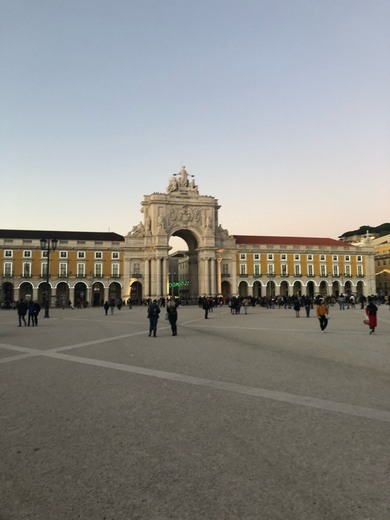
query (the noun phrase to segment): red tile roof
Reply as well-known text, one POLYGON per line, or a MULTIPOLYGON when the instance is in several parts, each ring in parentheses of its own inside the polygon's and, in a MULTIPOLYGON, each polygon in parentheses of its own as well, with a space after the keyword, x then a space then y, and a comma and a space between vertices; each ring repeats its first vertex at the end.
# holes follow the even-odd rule
POLYGON ((124 236, 111 232, 67 231, 55 231, 33 230, 22 230, 0 229, 0 239, 51 239, 55 238, 59 240, 83 240, 106 241, 115 241, 117 242, 124 241, 124 236))
POLYGON ((313 237, 269 236, 236 235, 233 236, 237 244, 248 245, 275 245, 310 246, 347 247, 354 247, 342 241, 341 241, 330 238, 318 237, 313 237))

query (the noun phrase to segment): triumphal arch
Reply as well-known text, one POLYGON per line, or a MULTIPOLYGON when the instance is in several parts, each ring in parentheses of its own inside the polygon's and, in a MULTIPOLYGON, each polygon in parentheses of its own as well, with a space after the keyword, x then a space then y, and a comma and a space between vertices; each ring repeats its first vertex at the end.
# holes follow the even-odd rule
POLYGON ((195 179, 182 167, 179 173, 171 177, 165 193, 155 193, 145 196, 142 205, 143 220, 130 231, 125 238, 124 257, 124 276, 130 295, 136 293, 138 297, 142 292, 142 299, 166 297, 168 293, 169 281, 169 256, 171 252, 169 241, 171 237, 180 237, 188 244, 187 260, 188 264, 188 297, 194 298, 200 295, 212 295, 231 292, 236 285, 235 275, 236 245, 233 237, 219 224, 218 217, 219 204, 217 199, 211 196, 200 195, 195 179), (223 288, 221 281, 222 262, 232 278, 223 288))

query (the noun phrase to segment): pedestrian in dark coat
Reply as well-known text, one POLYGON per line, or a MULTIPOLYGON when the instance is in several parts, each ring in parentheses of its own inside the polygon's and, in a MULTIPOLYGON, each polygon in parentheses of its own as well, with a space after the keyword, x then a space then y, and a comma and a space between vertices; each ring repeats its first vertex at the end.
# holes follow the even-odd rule
POLYGON ((375 304, 371 298, 369 298, 369 302, 365 309, 366 314, 368 318, 368 323, 370 330, 370 334, 374 334, 376 326, 377 326, 377 316, 378 308, 375 304))
POLYGON ((149 337, 153 334, 154 337, 156 337, 158 318, 159 320, 160 308, 156 299, 149 305, 148 309, 148 313, 147 316, 149 320, 149 337))
POLYGON ((35 324, 35 306, 33 301, 30 301, 28 304, 28 326, 30 326, 30 321, 33 327, 35 324))
POLYGON ((34 302, 34 306, 35 310, 34 316, 35 326, 39 325, 38 324, 38 316, 40 312, 41 308, 40 304, 38 302, 34 302))
POLYGON ((204 315, 205 319, 208 319, 208 315, 210 308, 210 303, 208 299, 209 298, 204 297, 203 302, 203 309, 205 314, 204 315))
POLYGON ((172 336, 176 336, 177 334, 177 320, 178 316, 177 307, 178 307, 177 303, 172 297, 168 302, 166 307, 168 315, 168 319, 170 323, 172 332, 172 336))
POLYGON ((109 314, 108 313, 108 309, 110 308, 110 305, 108 301, 105 301, 104 305, 105 315, 109 314))
POLYGON ((17 303, 16 305, 18 314, 19 326, 21 326, 22 320, 25 326, 27 325, 25 317, 27 312, 27 302, 22 299, 20 299, 17 303))

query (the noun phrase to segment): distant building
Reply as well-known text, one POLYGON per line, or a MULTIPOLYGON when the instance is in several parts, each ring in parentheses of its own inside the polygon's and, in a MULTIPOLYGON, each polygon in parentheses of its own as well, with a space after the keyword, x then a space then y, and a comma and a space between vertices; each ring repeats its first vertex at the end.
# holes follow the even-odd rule
POLYGON ((59 231, 0 230, 0 252, 2 259, 0 287, 0 301, 4 307, 21 298, 30 298, 42 302, 47 296, 51 306, 84 305, 100 305, 107 300, 126 300, 130 298, 135 302, 172 295, 195 300, 200 295, 249 296, 306 295, 351 293, 368 295, 376 292, 374 250, 372 240, 362 240, 358 245, 327 238, 232 235, 219 224, 219 202, 214 197, 201 195, 193 177, 184 168, 171 178, 165 193, 155 193, 145 196, 142 205, 143 220, 125 236, 114 233, 59 231), (188 244, 188 251, 172 254, 169 241, 172 236, 178 236, 188 244), (41 239, 57 239, 57 247, 49 256, 49 272, 47 255, 41 248, 41 239))

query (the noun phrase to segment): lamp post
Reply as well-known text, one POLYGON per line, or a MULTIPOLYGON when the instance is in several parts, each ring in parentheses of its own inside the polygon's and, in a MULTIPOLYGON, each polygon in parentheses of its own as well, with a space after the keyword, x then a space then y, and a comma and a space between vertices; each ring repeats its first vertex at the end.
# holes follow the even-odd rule
POLYGON ((58 241, 57 239, 40 239, 40 244, 41 250, 46 252, 46 257, 47 261, 46 268, 46 288, 45 307, 45 311, 44 318, 49 318, 49 308, 50 304, 49 299, 49 278, 50 272, 49 274, 50 268, 50 252, 56 250, 58 241))

